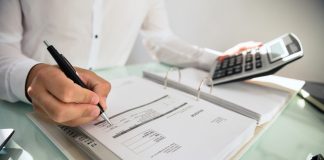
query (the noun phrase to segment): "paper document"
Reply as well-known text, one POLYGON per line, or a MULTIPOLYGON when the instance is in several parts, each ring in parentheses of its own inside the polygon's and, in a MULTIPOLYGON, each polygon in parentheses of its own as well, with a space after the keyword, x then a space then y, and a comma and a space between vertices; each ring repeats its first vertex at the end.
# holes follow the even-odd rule
POLYGON ((227 159, 248 140, 252 137, 256 126, 256 121, 203 100, 197 101, 194 96, 182 92, 171 88, 164 89, 163 86, 148 80, 134 77, 134 78, 121 79, 111 81, 112 89, 107 100, 109 110, 108 114, 113 125, 109 126, 101 118, 89 124, 80 127, 85 133, 91 137, 95 138, 121 158, 126 160, 143 159, 165 160, 176 159, 202 159, 206 160, 211 159, 227 159))

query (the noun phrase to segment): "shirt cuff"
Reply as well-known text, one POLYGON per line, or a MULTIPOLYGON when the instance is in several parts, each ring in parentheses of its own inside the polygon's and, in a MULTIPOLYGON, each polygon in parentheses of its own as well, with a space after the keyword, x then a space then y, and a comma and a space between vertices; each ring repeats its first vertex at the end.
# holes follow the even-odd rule
POLYGON ((21 101, 28 103, 30 103, 26 97, 25 92, 25 86, 27 77, 29 72, 32 67, 39 63, 39 62, 36 61, 32 59, 22 59, 24 60, 19 60, 12 69, 10 74, 9 85, 10 83, 10 88, 15 97, 21 101))
POLYGON ((203 48, 202 52, 203 54, 199 57, 198 62, 198 68, 209 71, 211 68, 213 64, 216 60, 216 58, 223 52, 221 52, 214 50, 206 48, 203 48))

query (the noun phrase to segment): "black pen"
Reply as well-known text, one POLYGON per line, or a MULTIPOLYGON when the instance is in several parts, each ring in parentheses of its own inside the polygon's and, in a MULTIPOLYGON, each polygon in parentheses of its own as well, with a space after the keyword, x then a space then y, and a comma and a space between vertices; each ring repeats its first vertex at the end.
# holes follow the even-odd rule
MULTIPOLYGON (((66 58, 61 54, 51 45, 45 40, 44 42, 47 47, 47 49, 50 53, 54 59, 57 63, 60 68, 68 78, 69 78, 75 83, 79 85, 84 88, 88 88, 87 87, 79 77, 76 71, 66 58)), ((105 113, 101 105, 98 102, 97 106, 99 107, 101 117, 109 123, 109 125, 112 125, 108 117, 105 113)))

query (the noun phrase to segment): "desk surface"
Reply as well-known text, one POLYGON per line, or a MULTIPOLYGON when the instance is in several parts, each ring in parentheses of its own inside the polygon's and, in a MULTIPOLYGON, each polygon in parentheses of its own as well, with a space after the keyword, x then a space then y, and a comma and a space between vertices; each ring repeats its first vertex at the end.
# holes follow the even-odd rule
MULTIPOLYGON (((279 159, 284 159, 305 160, 309 153, 317 154, 320 153, 324 154, 324 114, 319 112, 301 98, 296 95, 280 116, 273 124, 251 147, 242 157, 243 160, 258 159, 268 160, 279 159)), ((22 103, 11 103, 0 101, 0 128, 14 128, 16 132, 7 146, 8 151, 12 153, 12 159, 66 159, 65 157, 45 135, 26 117, 25 113, 31 112, 32 108, 30 105, 22 103)), ((120 78, 128 76, 140 76, 143 70, 147 69, 159 71, 166 71, 168 67, 155 63, 149 63, 151 64, 129 66, 125 67, 117 67, 96 71, 97 74, 107 79, 120 78)), ((2 154, 0 151, 0 159, 4 158, 5 159, 8 154, 2 154)))

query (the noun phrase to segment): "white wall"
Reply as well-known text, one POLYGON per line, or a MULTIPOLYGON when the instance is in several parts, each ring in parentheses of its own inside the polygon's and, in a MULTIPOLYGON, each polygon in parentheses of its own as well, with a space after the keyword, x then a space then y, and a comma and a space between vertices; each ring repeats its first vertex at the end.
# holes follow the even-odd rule
MULTIPOLYGON (((287 32, 293 32, 301 39, 304 49, 305 56, 301 59, 283 68, 278 74, 294 78, 315 81, 324 82, 324 51, 324 0, 228 0, 166 0, 166 6, 168 11, 171 27, 177 35, 190 42, 197 45, 223 51, 231 47, 240 42, 253 40, 265 42, 287 32)), ((151 60, 138 41, 129 60, 129 64, 149 62, 151 60)))

